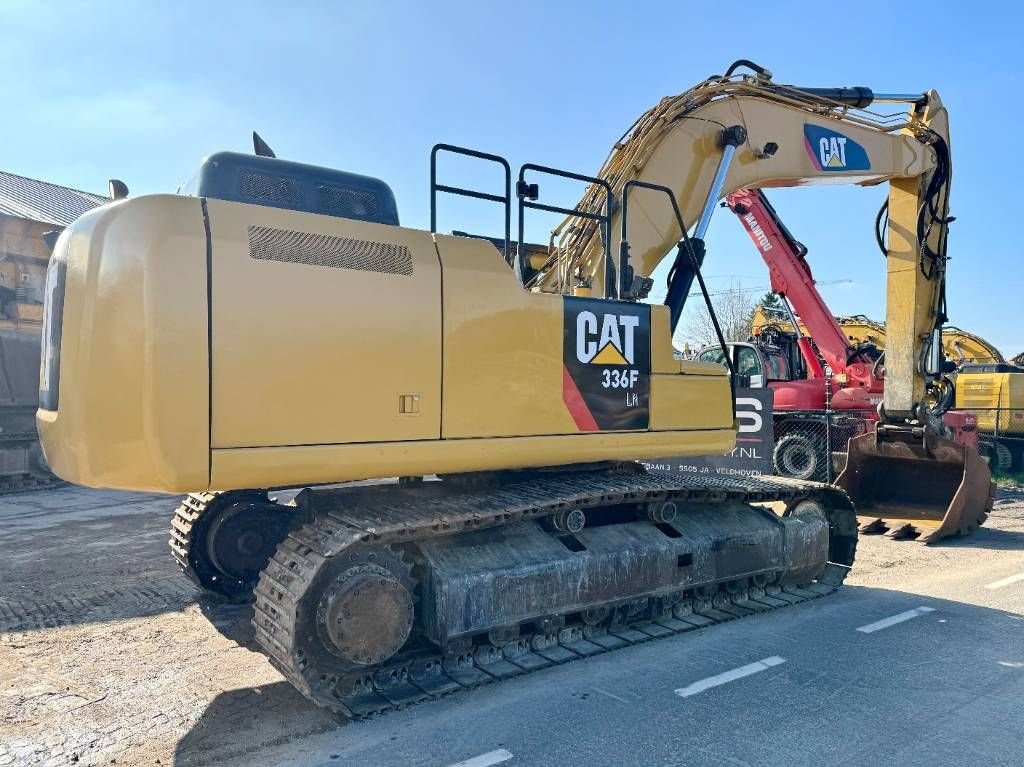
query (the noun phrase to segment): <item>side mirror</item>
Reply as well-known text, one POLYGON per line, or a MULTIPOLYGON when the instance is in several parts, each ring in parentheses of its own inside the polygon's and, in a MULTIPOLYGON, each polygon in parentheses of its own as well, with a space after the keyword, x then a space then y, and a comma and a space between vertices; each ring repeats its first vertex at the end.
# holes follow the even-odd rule
POLYGON ((109 193, 112 200, 118 200, 126 198, 129 196, 129 190, 127 186, 123 181, 116 179, 110 179, 108 183, 109 193))
POLYGON ((749 388, 764 388, 764 375, 759 374, 749 376, 749 388))
POLYGON ((252 138, 253 138, 254 152, 257 156, 276 158, 276 154, 262 138, 259 134, 253 131, 252 138))

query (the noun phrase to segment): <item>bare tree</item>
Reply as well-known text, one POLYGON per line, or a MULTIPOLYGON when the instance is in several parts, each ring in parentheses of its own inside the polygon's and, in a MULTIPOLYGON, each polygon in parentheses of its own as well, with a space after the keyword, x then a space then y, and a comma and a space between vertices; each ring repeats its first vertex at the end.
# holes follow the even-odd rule
MULTIPOLYGON (((716 292, 711 295, 712 303, 724 337, 726 341, 746 341, 750 335, 752 318, 758 302, 750 292, 737 285, 728 289, 716 292)), ((677 348, 683 349, 688 346, 694 352, 700 347, 719 343, 713 324, 701 295, 689 298, 674 338, 674 342, 677 348)))

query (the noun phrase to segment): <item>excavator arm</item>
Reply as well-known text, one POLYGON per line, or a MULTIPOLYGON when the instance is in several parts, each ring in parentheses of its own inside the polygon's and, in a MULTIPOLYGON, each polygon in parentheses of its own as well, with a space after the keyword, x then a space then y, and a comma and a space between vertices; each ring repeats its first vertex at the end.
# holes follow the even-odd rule
MULTIPOLYGON (((953 402, 952 383, 943 373, 942 327, 946 320, 945 279, 951 172, 947 113, 937 93, 876 95, 866 88, 816 89, 774 84, 768 71, 740 61, 720 77, 713 77, 681 95, 667 98, 643 115, 619 141, 575 211, 553 231, 548 261, 526 283, 535 290, 568 293, 587 291, 628 300, 642 296, 656 267, 676 247, 665 298, 674 331, 705 256, 705 232, 719 201, 738 190, 828 184, 873 185, 889 181, 889 195, 876 220, 876 237, 887 259, 887 315, 886 382, 878 429, 850 441, 847 467, 836 483, 845 488, 862 514, 875 519, 864 528, 886 529, 932 541, 951 534, 969 532, 986 518, 994 494, 989 471, 975 449, 953 443, 939 417, 953 402), (635 186, 669 192, 671 207, 653 195, 634 194, 629 206, 633 228, 625 220, 627 205, 613 205, 635 186), (910 104, 903 115, 884 115, 867 109, 878 102, 910 104), (596 226, 600 210, 610 211, 609 225, 596 226), (753 70, 753 75, 734 76, 739 64, 753 70), (939 526, 927 531, 914 526, 937 521, 939 526)), ((807 315, 818 326, 813 331, 839 370, 846 368, 847 341, 819 297, 807 315)), ((791 258, 785 281, 808 302, 817 296, 807 264, 791 258)), ((799 244, 779 230, 779 241, 794 249, 799 244)))
POLYGON ((866 88, 816 89, 775 84, 767 71, 756 67, 754 75, 736 76, 732 66, 726 75, 713 77, 680 95, 666 98, 636 121, 616 145, 598 174, 618 200, 628 182, 638 181, 672 189, 687 233, 661 195, 633 193, 625 248, 620 237, 622 209, 613 209, 607 238, 593 218, 607 203, 603 186, 590 187, 572 215, 553 231, 548 261, 526 283, 535 290, 568 293, 583 290, 610 297, 631 298, 639 293, 631 282, 649 277, 670 252, 675 252, 666 300, 676 325, 694 280, 694 266, 703 263, 705 230, 720 199, 739 189, 834 184, 872 185, 889 181, 888 318, 891 339, 887 355, 886 417, 896 423, 924 420, 927 400, 937 400, 941 351, 932 341, 944 318, 945 254, 950 173, 947 114, 937 93, 876 95, 866 88), (902 115, 885 115, 866 109, 879 103, 907 102, 911 109, 902 115), (609 269, 609 253, 619 253, 619 263, 609 269))

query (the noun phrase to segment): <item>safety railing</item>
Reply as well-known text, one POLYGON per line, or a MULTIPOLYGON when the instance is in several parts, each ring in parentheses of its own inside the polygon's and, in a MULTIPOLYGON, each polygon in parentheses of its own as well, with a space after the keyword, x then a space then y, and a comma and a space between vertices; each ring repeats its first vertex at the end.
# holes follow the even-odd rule
POLYGON ((613 194, 609 183, 603 179, 530 163, 526 163, 520 168, 516 190, 518 201, 518 253, 517 274, 521 281, 525 280, 521 259, 524 250, 525 222, 525 211, 529 209, 583 218, 594 222, 599 226, 604 248, 604 278, 606 299, 617 297, 615 267, 611 254, 610 239, 611 216, 613 205, 613 194), (545 175, 563 178, 600 186, 605 191, 605 200, 604 213, 594 213, 537 202, 540 194, 539 184, 527 182, 527 173, 545 175))
POLYGON ((454 195, 500 203, 504 206, 504 231, 503 256, 506 262, 511 263, 510 247, 511 227, 511 168, 507 160, 500 156, 454 145, 441 143, 434 146, 431 151, 430 166, 430 233, 437 233, 437 193, 441 192, 454 195), (441 152, 445 152, 469 157, 499 164, 504 169, 504 195, 499 195, 466 188, 437 183, 437 155, 441 152))

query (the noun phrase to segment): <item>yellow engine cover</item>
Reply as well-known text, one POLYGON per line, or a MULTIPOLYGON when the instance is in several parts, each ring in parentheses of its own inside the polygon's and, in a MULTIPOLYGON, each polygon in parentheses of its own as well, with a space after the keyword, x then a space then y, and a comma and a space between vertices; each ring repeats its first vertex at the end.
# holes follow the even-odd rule
POLYGON ((1024 434, 1024 374, 1009 372, 959 372, 955 378, 955 408, 976 413, 979 431, 1024 434))
POLYGON ((47 460, 60 477, 85 485, 180 492, 207 488, 278 487, 403 475, 420 475, 726 452, 735 445, 729 387, 723 368, 674 360, 665 307, 524 291, 493 245, 482 240, 218 200, 161 195, 122 200, 89 213, 64 232, 57 246, 49 287, 43 373, 57 393, 54 406, 40 409, 37 420, 47 460))

